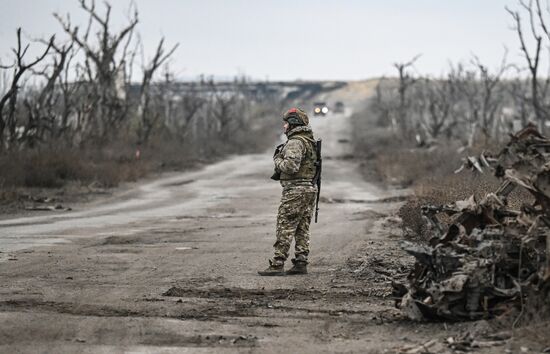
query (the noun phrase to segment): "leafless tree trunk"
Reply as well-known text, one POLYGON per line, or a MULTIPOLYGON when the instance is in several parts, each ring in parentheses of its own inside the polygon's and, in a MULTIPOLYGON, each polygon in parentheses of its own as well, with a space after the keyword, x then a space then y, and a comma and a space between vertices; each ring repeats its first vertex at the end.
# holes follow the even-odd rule
POLYGON ((122 121, 127 117, 130 106, 124 85, 127 66, 128 49, 132 39, 134 29, 138 22, 137 9, 128 23, 120 32, 113 34, 110 27, 111 6, 105 2, 105 12, 102 16, 97 11, 93 0, 89 3, 85 0, 79 0, 81 7, 89 16, 88 26, 84 34, 80 34, 78 27, 72 25, 68 16, 65 20, 58 14, 54 15, 62 26, 64 30, 85 53, 85 66, 91 88, 91 92, 94 96, 90 101, 90 119, 94 120, 91 126, 95 127, 95 137, 101 141, 105 141, 108 136, 115 134, 122 121), (99 26, 98 39, 98 46, 94 46, 90 41, 89 36, 94 25, 99 26), (123 48, 120 54, 118 48, 123 48))
POLYGON ((527 93, 529 89, 529 84, 528 80, 522 79, 519 74, 519 70, 516 69, 518 74, 516 75, 517 77, 508 81, 508 85, 506 87, 509 95, 512 101, 512 103, 516 116, 520 121, 522 126, 525 127, 529 123, 530 117, 533 111, 530 101, 530 97, 527 93))
POLYGON ((497 112, 502 109, 504 98, 502 97, 503 91, 500 86, 501 78, 508 68, 506 61, 506 55, 504 55, 500 66, 496 73, 491 74, 486 66, 483 65, 477 57, 474 57, 473 62, 479 71, 481 88, 481 97, 477 96, 481 99, 480 124, 481 132, 483 133, 486 140, 491 138, 497 112))
POLYGON ((27 123, 20 139, 30 147, 33 147, 36 143, 44 140, 45 133, 49 132, 50 138, 56 136, 56 131, 62 128, 63 120, 58 119, 60 99, 59 91, 56 84, 64 71, 67 71, 67 59, 72 49, 72 44, 67 46, 59 47, 52 43, 52 47, 55 51, 53 63, 42 70, 38 72, 33 70, 34 75, 43 77, 45 80, 45 84, 39 91, 36 97, 25 97, 24 104, 27 110, 27 123))
POLYGON ((402 131, 404 135, 408 134, 409 129, 409 125, 407 119, 407 112, 409 104, 407 97, 407 93, 410 88, 417 80, 411 76, 409 70, 420 57, 421 55, 419 54, 409 61, 404 63, 394 63, 394 67, 398 70, 399 80, 399 84, 398 91, 399 95, 398 118, 398 122, 402 131))
POLYGON ((374 96, 373 107, 374 112, 378 115, 378 125, 383 126, 391 126, 392 130, 396 132, 398 128, 398 123, 396 119, 397 104, 394 102, 396 101, 392 95, 390 88, 386 85, 389 80, 383 77, 382 77, 377 84, 376 89, 376 95, 374 96))
POLYGON ((448 128, 449 130, 452 126, 451 122, 452 110, 456 97, 455 88, 452 83, 452 81, 447 78, 440 80, 426 82, 427 96, 427 112, 426 119, 422 120, 422 124, 429 136, 435 139, 448 128))
POLYGON ((222 139, 226 139, 231 134, 238 128, 240 117, 235 116, 235 107, 237 103, 237 95, 232 92, 223 92, 211 81, 210 86, 212 93, 212 97, 210 113, 213 119, 213 123, 215 123, 215 130, 222 139))
POLYGON ((178 117, 178 121, 175 123, 177 132, 179 139, 183 142, 187 137, 193 124, 193 122, 199 114, 200 110, 205 106, 206 100, 197 94, 192 89, 188 92, 184 93, 181 97, 180 105, 181 111, 178 117))
POLYGON ((151 95, 150 88, 154 74, 158 69, 174 52, 177 48, 177 43, 169 52, 165 53, 164 46, 164 38, 159 43, 155 54, 151 62, 147 66, 143 68, 143 76, 140 91, 139 106, 138 113, 139 111, 140 120, 138 128, 138 144, 145 144, 148 140, 152 130, 160 115, 151 111, 150 106, 151 95))
POLYGON ((21 28, 17 28, 17 48, 13 49, 15 56, 15 62, 12 66, 6 67, 2 67, 2 69, 13 69, 13 75, 9 89, 0 99, 0 149, 5 148, 7 143, 8 146, 16 140, 16 110, 19 87, 19 82, 27 70, 31 69, 45 58, 49 52, 54 42, 54 37, 52 36, 49 41, 46 48, 42 54, 33 61, 29 63, 25 63, 24 58, 30 45, 27 45, 23 48, 21 41, 21 28))
POLYGON ((539 77, 539 71, 541 55, 541 51, 543 46, 543 38, 539 31, 538 26, 545 33, 548 39, 549 34, 541 10, 540 0, 536 0, 535 5, 532 0, 527 3, 523 0, 519 0, 519 4, 528 14, 530 30, 535 44, 534 50, 530 50, 527 45, 522 23, 522 17, 519 12, 506 8, 508 12, 512 17, 515 23, 515 27, 520 43, 523 54, 527 63, 530 74, 531 92, 531 103, 534 109, 535 115, 539 124, 539 128, 543 131, 545 130, 545 123, 548 117, 548 110, 544 103, 544 99, 548 85, 548 80, 542 88, 539 77))

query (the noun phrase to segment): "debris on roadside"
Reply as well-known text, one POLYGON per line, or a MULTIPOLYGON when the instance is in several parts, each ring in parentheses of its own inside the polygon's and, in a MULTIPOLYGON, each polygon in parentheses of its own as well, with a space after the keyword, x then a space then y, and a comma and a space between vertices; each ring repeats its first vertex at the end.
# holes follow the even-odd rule
POLYGON ((448 337, 445 341, 448 347, 454 351, 467 352, 482 348, 488 348, 492 347, 505 345, 511 337, 510 335, 493 338, 492 340, 482 340, 476 339, 474 335, 468 332, 459 336, 454 336, 448 337))
POLYGON ((484 173, 482 168, 490 168, 492 163, 496 160, 489 156, 485 156, 485 152, 483 152, 478 156, 469 156, 463 159, 463 163, 460 168, 454 171, 455 173, 459 173, 465 169, 469 169, 475 172, 484 173))
POLYGON ((36 203, 52 203, 56 201, 56 199, 55 198, 40 196, 30 196, 30 195, 26 197, 36 203))
POLYGON ((410 319, 473 320, 501 315, 523 306, 526 295, 534 291, 549 301, 550 283, 550 183, 550 139, 541 135, 534 126, 530 125, 511 137, 511 141, 494 157, 489 158, 482 154, 480 158, 468 158, 462 169, 467 167, 481 173, 489 169, 503 182, 499 188, 479 201, 473 196, 468 199, 441 206, 430 205, 422 207, 422 213, 432 237, 428 245, 423 245, 402 241, 402 248, 417 259, 405 283, 394 281, 393 286, 398 306, 410 319), (534 203, 524 205, 517 211, 508 207, 507 198, 515 188, 523 188, 532 195, 534 203), (442 218, 451 221, 443 223, 442 218))
POLYGON ((413 354, 436 353, 444 353, 444 344, 435 339, 434 339, 420 345, 414 344, 406 345, 400 348, 396 348, 396 353, 409 354, 413 354))
POLYGON ((55 204, 57 205, 35 205, 26 207, 25 210, 34 211, 70 211, 73 210, 69 207, 64 207, 64 206, 60 204, 55 204))

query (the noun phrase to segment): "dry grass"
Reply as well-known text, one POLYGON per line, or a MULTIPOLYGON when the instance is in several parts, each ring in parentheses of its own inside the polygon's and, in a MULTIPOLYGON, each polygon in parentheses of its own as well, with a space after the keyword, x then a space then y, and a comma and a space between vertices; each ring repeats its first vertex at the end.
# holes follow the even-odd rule
POLYGON ((358 113, 352 117, 354 153, 356 157, 362 161, 362 172, 369 179, 381 182, 385 185, 393 185, 401 187, 412 187, 419 181, 427 176, 438 178, 452 174, 460 165, 461 157, 456 151, 459 146, 456 142, 449 142, 445 141, 428 149, 416 147, 413 141, 404 141, 389 128, 377 126, 374 122, 368 120, 371 115, 368 111, 358 113))
POLYGON ((0 161, 2 168, 0 175, 0 213, 11 213, 25 207, 27 203, 32 203, 33 197, 54 197, 58 201, 69 199, 75 201, 75 197, 90 190, 87 186, 93 185, 95 189, 100 188, 109 188, 117 186, 123 182, 134 181, 152 171, 153 164, 149 161, 137 160, 119 153, 115 155, 106 151, 94 150, 45 149, 37 151, 15 152, 1 156, 0 161))
POLYGON ((19 152, 3 155, 0 159, 3 168, 0 178, 2 187, 27 187, 58 188, 63 186, 68 181, 79 181, 83 183, 99 182, 106 187, 113 187, 124 181, 132 181, 140 177, 147 172, 147 163, 129 158, 117 158, 102 151, 94 151, 88 150, 84 151, 48 149, 37 151, 19 152))
POLYGON ((453 150, 447 147, 436 147, 432 150, 413 148, 402 148, 392 149, 390 145, 386 145, 385 150, 377 155, 374 161, 374 167, 377 173, 384 182, 404 187, 409 187, 415 185, 422 180, 428 175, 435 180, 451 174, 458 164, 459 158, 453 150))
POLYGON ((0 164, 2 168, 0 175, 0 204, 14 206, 17 210, 17 205, 21 204, 21 200, 42 190, 50 190, 58 192, 69 184, 86 187, 92 184, 97 187, 106 188, 117 187, 120 183, 135 181, 150 173, 167 169, 187 167, 195 161, 187 154, 181 152, 171 151, 170 147, 165 146, 161 148, 149 147, 143 149, 140 159, 135 158, 135 148, 122 142, 102 148, 73 149, 67 148, 45 148, 28 151, 22 151, 6 153, 0 157, 0 164))
POLYGON ((110 188, 115 187, 124 182, 132 182, 152 173, 167 171, 185 170, 201 164, 217 161, 231 154, 250 153, 265 150, 276 137, 274 126, 280 121, 267 119, 255 132, 245 127, 221 141, 220 137, 198 141, 181 141, 165 133, 154 135, 146 146, 140 146, 140 159, 136 158, 137 146, 130 140, 121 139, 106 146, 81 148, 45 147, 38 149, 6 152, 0 156, 0 205, 4 206, 3 211, 14 209, 23 204, 22 200, 35 193, 48 194, 58 193, 70 185, 88 186, 93 183, 95 187, 110 188), (51 193, 42 193, 39 189, 49 189, 51 193))

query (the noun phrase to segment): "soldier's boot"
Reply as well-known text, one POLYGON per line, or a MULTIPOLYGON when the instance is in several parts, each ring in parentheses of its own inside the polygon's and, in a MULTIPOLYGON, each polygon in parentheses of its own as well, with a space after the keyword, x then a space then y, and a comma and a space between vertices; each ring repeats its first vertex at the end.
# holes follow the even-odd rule
POLYGON ((274 264, 271 259, 270 261, 269 259, 269 267, 262 271, 258 271, 258 274, 262 276, 284 276, 285 274, 284 268, 284 264, 274 264))
POLYGON ((307 262, 303 261, 298 261, 293 259, 292 261, 293 263, 293 267, 285 272, 288 275, 292 275, 307 274, 307 262))

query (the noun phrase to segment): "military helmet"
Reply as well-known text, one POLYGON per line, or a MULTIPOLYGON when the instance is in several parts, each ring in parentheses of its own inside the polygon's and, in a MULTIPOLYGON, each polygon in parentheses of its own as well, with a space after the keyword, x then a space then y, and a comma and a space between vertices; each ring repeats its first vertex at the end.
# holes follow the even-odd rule
POLYGON ((292 108, 285 112, 283 116, 283 120, 287 122, 291 125, 297 126, 304 125, 308 125, 309 123, 309 119, 305 111, 302 110, 298 108, 292 108))

